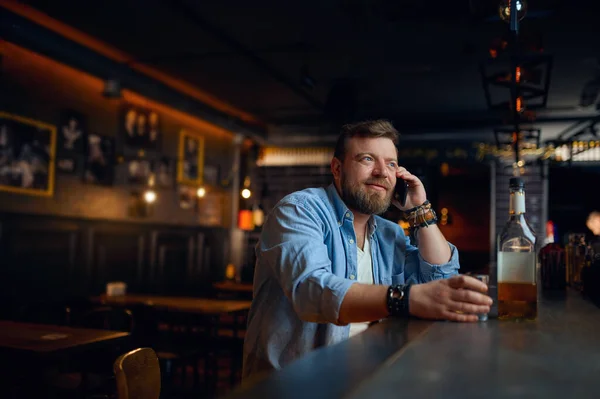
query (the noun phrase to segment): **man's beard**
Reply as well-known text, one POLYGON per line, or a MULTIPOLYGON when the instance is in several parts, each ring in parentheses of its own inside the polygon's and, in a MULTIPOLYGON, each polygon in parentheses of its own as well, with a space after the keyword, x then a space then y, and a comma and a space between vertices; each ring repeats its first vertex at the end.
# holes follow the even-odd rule
MULTIPOLYGON (((370 215, 375 214, 377 215, 382 214, 390 207, 392 196, 392 192, 387 192, 385 197, 381 197, 377 191, 370 194, 358 184, 354 185, 347 180, 346 176, 342 176, 341 185, 341 197, 347 207, 360 213, 370 215)), ((389 187, 387 183, 379 181, 370 181, 368 183, 379 184, 385 187, 389 187)))

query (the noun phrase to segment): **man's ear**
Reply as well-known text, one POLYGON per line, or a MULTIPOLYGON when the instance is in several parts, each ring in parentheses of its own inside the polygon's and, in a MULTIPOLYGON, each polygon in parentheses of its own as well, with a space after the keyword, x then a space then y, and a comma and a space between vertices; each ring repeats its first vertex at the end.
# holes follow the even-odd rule
POLYGON ((332 174, 335 180, 337 180, 340 176, 341 175, 342 163, 338 158, 334 157, 333 157, 330 165, 332 174))

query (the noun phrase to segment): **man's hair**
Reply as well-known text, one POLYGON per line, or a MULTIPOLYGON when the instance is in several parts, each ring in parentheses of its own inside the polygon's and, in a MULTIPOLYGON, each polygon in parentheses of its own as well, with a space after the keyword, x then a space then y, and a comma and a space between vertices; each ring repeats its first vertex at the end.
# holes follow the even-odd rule
POLYGON ((388 120, 381 119, 377 120, 364 121, 356 123, 344 125, 338 138, 335 147, 334 156, 343 162, 346 153, 347 142, 353 137, 367 138, 386 138, 391 139, 395 146, 398 146, 400 134, 399 133, 388 120))

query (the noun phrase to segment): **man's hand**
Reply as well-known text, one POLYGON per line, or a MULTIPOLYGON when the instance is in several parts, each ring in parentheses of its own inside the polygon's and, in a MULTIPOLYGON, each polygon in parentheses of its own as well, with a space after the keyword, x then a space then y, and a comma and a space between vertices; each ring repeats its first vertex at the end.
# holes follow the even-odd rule
POLYGON ((403 211, 423 204, 427 198, 426 192, 423 184, 419 178, 406 170, 406 168, 399 166, 396 172, 396 178, 405 180, 408 185, 408 192, 406 204, 403 208, 398 201, 392 198, 392 204, 403 211))
POLYGON ((485 294, 488 290, 487 285, 472 277, 464 275, 458 275, 447 279, 437 280, 412 286, 409 298, 409 308, 411 315, 426 319, 441 319, 464 322, 478 321, 477 314, 488 313, 493 302, 491 298, 485 294))

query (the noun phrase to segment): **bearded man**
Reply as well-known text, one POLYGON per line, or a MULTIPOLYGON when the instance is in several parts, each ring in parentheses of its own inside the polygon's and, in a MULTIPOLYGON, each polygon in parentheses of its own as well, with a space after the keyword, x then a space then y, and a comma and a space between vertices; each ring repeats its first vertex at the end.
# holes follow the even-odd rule
POLYGON ((333 182, 328 188, 312 188, 292 193, 281 200, 267 217, 257 247, 253 292, 254 298, 248 317, 248 325, 244 344, 243 377, 247 378, 255 373, 278 369, 318 347, 338 343, 368 327, 368 323, 388 317, 413 317, 469 322, 477 321, 477 314, 488 313, 492 300, 487 294, 487 286, 474 278, 458 274, 459 264, 457 248, 446 241, 436 224, 437 220, 421 180, 399 165, 397 147, 400 133, 387 120, 375 120, 344 126, 337 142, 331 165, 333 182), (407 213, 419 246, 413 246, 399 225, 380 217, 392 204, 407 213), (408 184, 407 198, 403 207, 394 197, 394 188, 399 178, 408 184))

